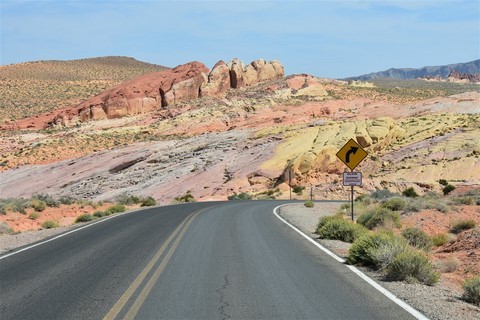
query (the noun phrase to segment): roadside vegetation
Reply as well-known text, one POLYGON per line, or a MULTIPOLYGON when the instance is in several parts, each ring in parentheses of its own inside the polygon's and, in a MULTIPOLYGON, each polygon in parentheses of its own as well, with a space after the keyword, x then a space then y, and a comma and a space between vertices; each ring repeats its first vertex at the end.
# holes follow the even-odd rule
MULTIPOLYGON (((16 198, 0 199, 0 215, 6 215, 9 213, 15 213, 25 215, 29 220, 36 221, 39 228, 48 229, 60 227, 60 222, 56 220, 47 218, 52 214, 43 215, 46 210, 50 208, 65 208, 61 210, 71 211, 75 212, 79 211, 84 213, 80 213, 75 218, 74 223, 88 222, 95 219, 126 211, 128 209, 134 207, 147 207, 156 205, 156 200, 150 196, 146 197, 142 197, 131 195, 122 195, 118 197, 113 201, 114 203, 106 208, 104 202, 100 201, 94 201, 63 196, 56 198, 46 194, 39 194, 27 199, 21 198, 16 198), (105 208, 104 210, 97 210, 92 213, 88 213, 88 210, 94 210, 100 207, 105 208)), ((9 227, 4 233, 14 233, 13 229, 9 227)))
MULTIPOLYGON (((401 194, 393 193, 387 190, 378 190, 366 195, 359 196, 355 202, 356 221, 349 220, 350 204, 341 205, 339 212, 333 216, 322 217, 318 223, 316 232, 321 239, 341 240, 352 244, 346 256, 347 263, 364 266, 382 273, 385 280, 434 285, 440 278, 441 273, 453 272, 458 269, 461 263, 459 259, 455 257, 441 259, 434 262, 431 259, 433 249, 454 242, 458 233, 478 227, 472 219, 455 220, 455 205, 466 203, 470 205, 477 205, 478 193, 471 191, 461 195, 445 197, 448 193, 442 192, 443 195, 430 192, 421 196, 412 188, 407 188, 401 194), (409 215, 425 209, 435 210, 442 214, 453 216, 449 233, 436 234, 431 236, 418 227, 402 226, 402 216, 409 215)), ((480 278, 474 277, 467 280, 464 285, 464 300, 478 305, 480 301, 480 278)), ((450 185, 447 181, 440 181, 444 187, 450 185)))

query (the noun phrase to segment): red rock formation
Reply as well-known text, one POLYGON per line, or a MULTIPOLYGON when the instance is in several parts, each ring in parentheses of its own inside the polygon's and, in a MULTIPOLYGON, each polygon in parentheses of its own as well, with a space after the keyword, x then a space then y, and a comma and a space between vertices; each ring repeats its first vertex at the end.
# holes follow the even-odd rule
POLYGON ((228 67, 224 61, 217 62, 208 76, 208 83, 204 83, 201 88, 201 92, 203 96, 217 96, 225 92, 231 88, 230 71, 228 67))
POLYGON ((57 110, 32 118, 21 120, 3 127, 6 129, 42 129, 54 125, 61 125, 68 126, 78 122, 94 120, 118 118, 126 116, 146 113, 182 102, 189 101, 204 96, 222 96, 228 89, 253 85, 259 82, 283 77, 284 73, 283 66, 277 61, 267 62, 262 59, 256 60, 246 67, 240 59, 234 59, 229 64, 219 61, 210 72, 206 66, 199 62, 191 62, 168 70, 146 74, 111 88, 96 96, 76 106, 57 110))
POLYGON ((78 115, 78 120, 83 121, 110 118, 117 118, 129 115, 141 114, 165 107, 179 102, 192 100, 199 97, 200 87, 207 80, 205 75, 210 70, 200 62, 191 62, 169 70, 147 74, 116 86, 104 92, 97 96, 82 103, 74 108, 73 114, 70 112, 58 114, 54 119, 54 123, 59 124, 66 124, 64 119, 73 120, 78 115))

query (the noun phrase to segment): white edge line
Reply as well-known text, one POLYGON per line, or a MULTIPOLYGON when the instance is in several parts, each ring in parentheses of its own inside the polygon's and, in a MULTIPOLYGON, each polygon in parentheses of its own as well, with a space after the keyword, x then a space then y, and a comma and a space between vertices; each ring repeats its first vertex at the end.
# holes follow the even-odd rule
POLYGON ((0 256, 0 260, 1 260, 14 255, 41 245, 58 239, 70 234, 81 230, 92 226, 109 220, 126 214, 134 212, 140 210, 132 210, 127 212, 119 213, 115 214, 111 216, 95 222, 90 223, 81 227, 71 230, 56 236, 48 239, 23 248, 4 255, 0 256))
MULTIPOLYGON (((372 279, 355 267, 350 265, 346 265, 349 269, 388 298, 405 310, 417 319, 422 320, 429 320, 429 318, 424 315, 420 312, 402 300, 397 297, 392 293, 388 290, 380 285, 372 279)), ((335 254, 314 240, 297 228, 280 216, 277 211, 280 208, 289 204, 284 204, 274 208, 273 212, 277 218, 294 230, 311 243, 339 262, 341 263, 345 263, 345 260, 335 254)))

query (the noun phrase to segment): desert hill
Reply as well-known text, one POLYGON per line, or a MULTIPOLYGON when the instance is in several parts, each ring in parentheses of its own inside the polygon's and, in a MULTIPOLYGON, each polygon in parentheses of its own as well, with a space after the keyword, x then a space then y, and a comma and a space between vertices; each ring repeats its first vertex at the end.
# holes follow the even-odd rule
POLYGON ((459 63, 440 66, 427 66, 420 68, 391 68, 387 70, 367 74, 348 78, 345 80, 362 80, 364 81, 384 78, 399 79, 414 79, 430 77, 433 78, 438 77, 443 78, 447 78, 453 70, 454 71, 464 74, 480 74, 480 59, 464 63, 459 63))
POLYGON ((48 61, 38 61, 0 66, 0 125, 7 120, 14 120, 36 115, 45 112, 77 104, 115 85, 146 73, 160 71, 168 68, 144 62, 127 57, 104 57, 63 61, 52 60, 48 61))
POLYGON ((142 76, 111 88, 71 109, 73 117, 83 110, 90 110, 98 104, 102 110, 125 108, 114 100, 123 95, 127 106, 137 99, 135 91, 146 97, 142 85, 152 88, 157 107, 145 112, 125 114, 125 117, 105 116, 54 126, 45 130, 13 131, 3 130, 2 137, 1 179, 5 182, 0 188, 5 197, 24 197, 41 192, 99 200, 113 198, 122 194, 150 195, 163 203, 169 203, 173 198, 189 191, 198 199, 225 199, 227 195, 241 192, 282 197, 288 188, 285 182, 285 172, 292 170, 294 174, 293 184, 297 186, 314 186, 316 196, 323 198, 346 198, 348 191, 338 182, 345 167, 335 158, 335 152, 350 138, 355 138, 369 153, 369 158, 358 168, 364 172, 365 182, 364 190, 387 187, 396 192, 412 185, 420 193, 439 189, 438 179, 443 178, 465 184, 479 184, 480 160, 479 132, 480 94, 478 86, 464 84, 423 82, 421 87, 406 81, 390 86, 356 81, 348 82, 318 78, 307 75, 261 78, 260 67, 242 65, 242 76, 248 66, 255 81, 237 77, 233 87, 231 75, 233 63, 219 63, 210 71, 201 63, 191 63, 153 77, 161 82, 153 83, 152 74, 142 76), (223 85, 228 77, 230 86, 223 85), (171 97, 189 97, 176 100, 171 97))

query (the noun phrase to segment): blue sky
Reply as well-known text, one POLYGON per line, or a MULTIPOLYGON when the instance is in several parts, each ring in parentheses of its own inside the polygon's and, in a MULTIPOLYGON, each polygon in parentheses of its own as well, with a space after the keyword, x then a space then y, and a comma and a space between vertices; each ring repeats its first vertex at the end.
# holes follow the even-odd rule
POLYGON ((218 60, 230 60, 236 56, 246 62, 259 58, 282 61, 287 74, 307 73, 322 77, 340 78, 384 70, 393 67, 419 67, 472 61, 480 58, 480 0, 374 1, 320 1, 226 1, 84 0, 0 0, 1 20, 1 48, 0 65, 39 60, 65 60, 113 55, 134 57, 139 60, 172 67, 191 61, 201 61, 211 68, 218 60))

